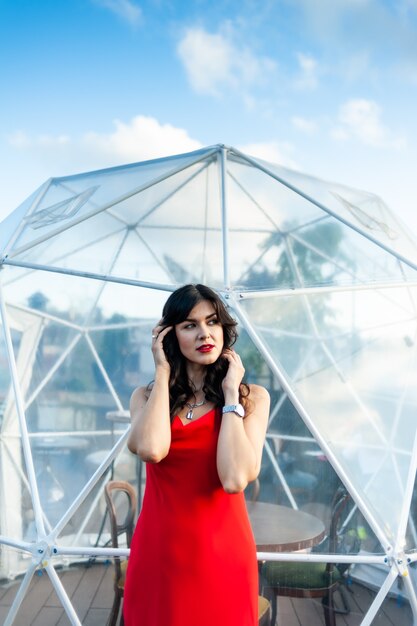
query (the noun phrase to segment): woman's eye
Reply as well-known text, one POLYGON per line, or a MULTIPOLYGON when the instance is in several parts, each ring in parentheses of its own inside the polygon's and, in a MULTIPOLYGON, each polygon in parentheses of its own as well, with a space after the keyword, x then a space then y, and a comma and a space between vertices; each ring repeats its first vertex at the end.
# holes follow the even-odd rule
POLYGON ((215 318, 211 320, 210 319, 209 324, 214 325, 218 323, 218 320, 215 318))

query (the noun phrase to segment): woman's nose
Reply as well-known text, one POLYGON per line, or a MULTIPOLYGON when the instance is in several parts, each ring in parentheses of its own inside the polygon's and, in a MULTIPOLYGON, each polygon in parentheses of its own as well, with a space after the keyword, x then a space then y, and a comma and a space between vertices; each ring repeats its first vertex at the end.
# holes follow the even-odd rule
POLYGON ((210 336, 209 329, 207 327, 203 327, 200 329, 200 333, 199 333, 201 338, 205 338, 210 336))

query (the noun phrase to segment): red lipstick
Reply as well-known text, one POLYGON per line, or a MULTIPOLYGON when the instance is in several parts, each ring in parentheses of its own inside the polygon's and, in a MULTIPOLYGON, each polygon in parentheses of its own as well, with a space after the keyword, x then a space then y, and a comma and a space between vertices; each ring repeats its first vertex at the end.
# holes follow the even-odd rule
POLYGON ((205 344, 197 348, 197 350, 203 353, 207 353, 211 351, 214 347, 214 345, 210 344, 205 344))

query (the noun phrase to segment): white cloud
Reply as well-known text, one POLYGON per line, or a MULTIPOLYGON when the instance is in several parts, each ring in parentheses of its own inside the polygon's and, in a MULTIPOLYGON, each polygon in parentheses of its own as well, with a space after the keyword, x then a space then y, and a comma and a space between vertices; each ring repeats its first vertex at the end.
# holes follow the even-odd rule
MULTIPOLYGON (((30 136, 21 130, 8 137, 9 145, 22 155, 27 153, 32 159, 34 154, 38 164, 43 162, 47 171, 44 177, 65 175, 74 171, 90 170, 167 156, 192 151, 204 147, 201 142, 191 137, 186 130, 167 123, 163 124, 153 117, 139 115, 126 122, 119 120, 113 121, 114 129, 108 133, 88 132, 77 138, 71 138, 64 134, 53 137, 48 135, 30 136)), ((238 148, 249 155, 289 167, 297 167, 291 155, 294 149, 290 143, 271 141, 266 141, 239 145, 238 148)))
POLYGON ((403 148, 406 144, 405 139, 397 135, 384 125, 381 119, 381 109, 377 103, 373 101, 365 99, 351 99, 343 104, 339 109, 338 120, 338 125, 332 130, 332 138, 339 140, 356 139, 365 144, 377 147, 403 148))
POLYGON ((101 134, 93 132, 84 135, 81 142, 89 151, 98 152, 111 158, 116 158, 121 162, 142 160, 195 150, 201 147, 201 143, 191 138, 185 130, 169 124, 162 124, 155 118, 140 115, 135 117, 128 123, 115 119, 115 132, 101 134))
POLYGON ((275 63, 267 57, 257 57, 246 47, 235 45, 230 27, 226 33, 209 33, 201 28, 195 27, 187 30, 178 45, 177 52, 185 68, 191 86, 197 93, 219 96, 223 90, 231 90, 239 88, 246 88, 259 83, 274 69, 275 63))
POLYGON ((293 126, 298 130, 304 133, 308 134, 312 134, 317 131, 317 124, 314 120, 309 120, 305 118, 297 116, 293 116, 291 119, 293 126))
POLYGON ((284 142, 280 143, 273 141, 265 141, 267 142, 252 143, 238 146, 239 150, 251 156, 273 163, 283 166, 297 169, 297 164, 290 155, 293 150, 292 145, 284 142))
POLYGON ((57 136, 45 135, 31 136, 20 130, 8 137, 8 144, 20 153, 29 155, 45 168, 45 177, 67 174, 73 171, 90 170, 160 157, 194 150, 200 148, 202 144, 188 135, 187 131, 169 124, 162 124, 155 118, 139 115, 126 122, 119 120, 114 120, 114 130, 107 133, 89 132, 74 138, 63 134, 57 136))
POLYGON ((297 58, 300 70, 299 76, 295 78, 295 87, 301 90, 311 90, 316 88, 318 84, 318 79, 317 75, 318 69, 318 62, 311 55, 307 55, 302 53, 298 53, 297 58))
POLYGON ((133 25, 137 25, 141 21, 142 15, 142 11, 140 7, 136 4, 130 0, 94 0, 95 3, 104 8, 108 9, 120 17, 128 22, 133 25))
POLYGON ((184 65, 190 82, 194 90, 200 93, 207 93, 211 95, 218 95, 218 86, 229 81, 231 77, 234 53, 233 49, 229 42, 220 34, 210 34, 201 29, 189 29, 178 45, 178 54, 184 65))

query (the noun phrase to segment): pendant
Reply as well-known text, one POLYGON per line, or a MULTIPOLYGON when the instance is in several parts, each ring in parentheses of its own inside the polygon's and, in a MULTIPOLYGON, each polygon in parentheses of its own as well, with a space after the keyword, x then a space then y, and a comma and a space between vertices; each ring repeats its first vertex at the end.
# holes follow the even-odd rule
POLYGON ((186 417, 187 420, 192 420, 193 416, 193 409, 197 407, 203 406, 206 402, 205 398, 203 398, 203 400, 197 403, 193 404, 192 404, 188 402, 184 403, 189 407, 189 409, 185 417, 186 417))

